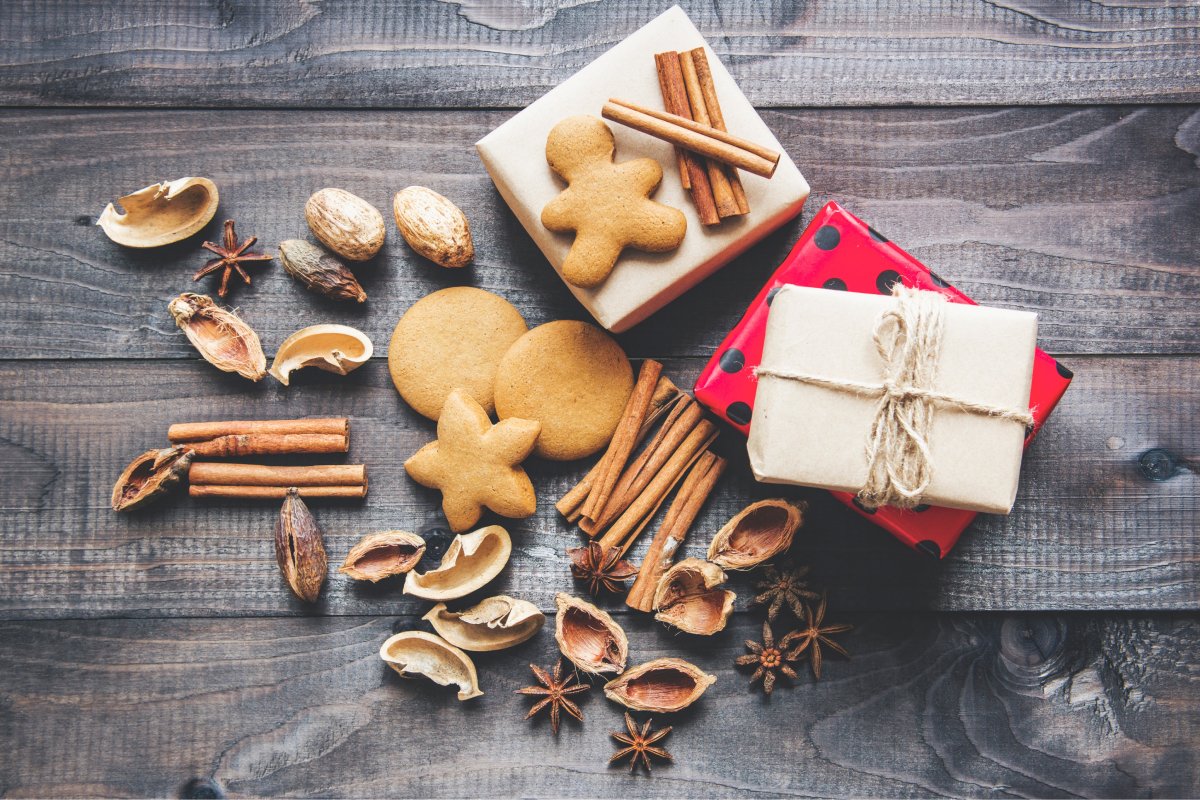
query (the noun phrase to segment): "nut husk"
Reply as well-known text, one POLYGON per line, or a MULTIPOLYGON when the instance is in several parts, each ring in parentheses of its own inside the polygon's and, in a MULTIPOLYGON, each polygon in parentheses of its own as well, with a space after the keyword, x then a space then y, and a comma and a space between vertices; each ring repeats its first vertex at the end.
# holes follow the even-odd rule
POLYGON ((656 613, 655 618, 688 633, 699 635, 712 635, 724 629, 733 610, 736 593, 719 587, 728 579, 723 570, 714 563, 695 558, 688 558, 672 566, 661 578, 655 592, 653 603, 656 613))
POLYGON ((383 217, 375 207, 347 191, 337 188, 324 188, 314 193, 307 202, 305 208, 306 221, 318 240, 335 253, 351 261, 366 261, 373 257, 383 245, 386 233, 383 217))
POLYGON ((714 536, 708 551, 708 559, 722 568, 735 570, 752 568, 787 550, 791 546, 795 533, 803 523, 804 503, 794 504, 782 499, 768 499, 752 503, 737 514, 714 536))
POLYGON ((295 488, 288 488, 275 529, 275 549, 277 562, 285 580, 297 597, 308 602, 314 602, 318 597, 327 573, 327 562, 322 533, 315 520, 295 488))
POLYGON ((403 592, 424 599, 439 601, 456 599, 467 595, 481 588, 496 577, 507 563, 511 552, 511 538, 502 526, 493 525, 465 534, 459 534, 452 540, 438 568, 425 573, 408 572, 403 592))
POLYGON ((234 313, 218 306, 208 296, 185 292, 170 302, 168 309, 177 324, 204 359, 223 371, 236 373, 253 381, 259 381, 266 373, 266 360, 258 335, 234 313))
POLYGON ((458 207, 444 196, 425 187, 411 186, 396 193, 393 203, 394 216, 401 235, 416 253, 448 269, 464 267, 473 259, 474 251, 469 224, 466 217, 458 207))
POLYGON ((463 701, 481 696, 476 669, 469 656, 461 650, 435 635, 420 631, 407 631, 395 635, 386 640, 380 648, 380 658, 403 677, 419 674, 442 686, 455 685, 458 690, 457 699, 463 701))
POLYGON ((148 451, 135 458, 123 471, 115 484, 111 497, 112 509, 117 512, 132 510, 147 504, 178 484, 183 476, 187 474, 194 455, 192 450, 183 446, 174 446, 168 448, 148 451))
POLYGON ((287 387, 290 382, 290 373, 308 366, 341 375, 346 375, 369 361, 373 353, 373 345, 367 335, 349 326, 330 324, 321 324, 304 328, 290 335, 278 348, 269 373, 287 387))
POLYGON ((470 608, 459 612, 449 611, 444 603, 438 603, 423 618, 430 623, 436 632, 453 645, 467 651, 488 652, 509 648, 528 640, 541 629, 545 621, 545 615, 530 602, 499 594, 484 600, 470 608))
POLYGON ((587 601, 559 592, 555 598, 557 610, 555 637, 561 652, 582 671, 593 674, 610 673, 619 674, 624 670, 628 655, 628 639, 622 628, 605 612, 587 601))
POLYGON ((667 713, 679 711, 691 705, 716 681, 716 676, 705 673, 695 665, 678 658, 659 658, 631 668, 622 675, 606 684, 604 690, 606 697, 631 709, 659 713, 667 713))
POLYGON ((293 239, 280 242, 279 249, 281 262, 285 270, 294 278, 310 290, 337 300, 354 300, 361 303, 367 299, 367 295, 351 271, 341 261, 307 241, 293 239))
POLYGON ((374 583, 392 576, 409 572, 417 565, 425 552, 426 544, 422 537, 407 531, 393 530, 368 534, 352 547, 339 571, 355 580, 365 580, 374 583))
POLYGON ((183 240, 200 231, 214 216, 219 203, 219 195, 216 185, 208 178, 186 177, 173 181, 154 184, 118 199, 125 213, 119 213, 113 203, 109 203, 99 217, 96 223, 113 242, 130 248, 148 248, 162 246, 183 240))

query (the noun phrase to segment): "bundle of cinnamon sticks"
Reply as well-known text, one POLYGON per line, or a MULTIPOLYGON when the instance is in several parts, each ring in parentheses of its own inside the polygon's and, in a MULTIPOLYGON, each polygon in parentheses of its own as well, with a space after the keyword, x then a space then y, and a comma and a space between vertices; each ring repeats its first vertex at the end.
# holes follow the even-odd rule
POLYGON ((558 511, 597 541, 605 551, 616 549, 623 555, 653 519, 672 491, 679 487, 634 586, 656 583, 665 559, 667 565, 723 471, 726 462, 708 449, 717 437, 717 428, 705 415, 699 404, 662 375, 662 363, 648 359, 642 363, 637 382, 607 450, 590 472, 555 505, 558 511))

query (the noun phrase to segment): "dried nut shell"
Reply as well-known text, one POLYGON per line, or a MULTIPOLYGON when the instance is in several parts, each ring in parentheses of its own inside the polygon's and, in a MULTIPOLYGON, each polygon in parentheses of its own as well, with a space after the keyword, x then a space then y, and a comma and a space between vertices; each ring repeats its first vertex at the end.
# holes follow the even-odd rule
POLYGON ((545 615, 530 602, 499 594, 484 600, 472 607, 460 612, 449 611, 444 603, 438 603, 422 618, 428 621, 437 633, 452 644, 467 651, 485 652, 506 649, 528 640, 542 628, 545 622, 545 615))
POLYGON ((463 701, 481 696, 476 669, 470 658, 466 653, 437 636, 421 631, 407 631, 395 635, 386 640, 380 648, 380 658, 403 677, 419 674, 442 686, 456 685, 458 689, 457 699, 463 701))
POLYGON ((186 177, 173 181, 154 184, 118 199, 125 213, 119 213, 113 203, 109 203, 98 218, 97 224, 112 241, 124 246, 136 248, 158 247, 186 239, 201 230, 214 217, 219 201, 217 186, 207 178, 186 177))
POLYGON ((555 598, 557 613, 555 637, 561 652, 579 669, 592 674, 610 673, 619 674, 624 670, 628 655, 628 640, 624 631, 607 613, 590 603, 563 593, 558 593, 555 598))
POLYGON ((386 234, 383 217, 376 208, 362 199, 342 189, 334 188, 324 188, 311 195, 305 206, 305 217, 310 228, 318 240, 335 253, 351 261, 366 261, 373 257, 382 247, 386 234))
POLYGON ((511 553, 511 538, 502 526, 492 525, 470 533, 457 535, 449 546, 438 568, 425 573, 409 572, 403 590, 407 594, 434 601, 451 600, 465 596, 481 588, 496 577, 507 563, 511 553))
POLYGON ((631 709, 659 713, 678 712, 694 703, 716 679, 689 662, 675 658, 659 658, 631 668, 622 675, 606 684, 603 690, 606 697, 631 709))
POLYGON ((121 474, 114 487, 111 498, 112 508, 117 512, 132 510, 147 504, 178 483, 187 473, 194 455, 192 450, 180 445, 163 449, 147 451, 134 459, 121 474))
POLYGON ((367 295, 351 271, 336 258, 307 241, 293 239, 281 242, 279 246, 280 260, 286 272, 310 290, 338 300, 354 300, 361 303, 367 299, 367 295))
POLYGON ((768 499, 753 503, 738 513, 714 536, 708 551, 708 560, 726 569, 748 569, 762 563, 787 550, 791 545, 796 532, 803 522, 804 504, 794 504, 781 499, 768 499))
POLYGON ((208 296, 191 293, 183 293, 169 303, 168 309, 177 324, 204 359, 223 371, 236 373, 253 381, 259 381, 266 373, 266 360, 258 335, 234 313, 218 306, 208 296))
POLYGON ((285 580, 297 597, 308 602, 314 602, 318 597, 327 573, 327 562, 322 533, 315 520, 295 488, 288 488, 275 529, 275 547, 277 562, 285 580))
POLYGON ((321 324, 304 328, 291 335, 280 345, 272 364, 269 373, 284 385, 289 385, 291 372, 306 367, 314 367, 340 375, 346 375, 369 361, 373 353, 373 344, 367 335, 349 326, 330 324, 321 324))
POLYGON ((393 530, 369 534, 352 547, 339 571, 355 580, 365 580, 374 583, 392 576, 409 572, 417 565, 425 552, 426 544, 422 537, 406 531, 393 530))
POLYGON ((474 251, 469 224, 463 212, 447 198, 425 187, 411 186, 396 193, 393 203, 394 216, 401 235, 416 253, 444 267, 457 268, 465 266, 473 259, 474 251))
POLYGON ((730 590, 717 588, 728 579, 723 570, 714 563, 695 558, 688 558, 672 566, 661 578, 654 594, 653 603, 656 613, 655 618, 688 633, 699 635, 712 635, 724 629, 733 610, 736 594, 730 590))

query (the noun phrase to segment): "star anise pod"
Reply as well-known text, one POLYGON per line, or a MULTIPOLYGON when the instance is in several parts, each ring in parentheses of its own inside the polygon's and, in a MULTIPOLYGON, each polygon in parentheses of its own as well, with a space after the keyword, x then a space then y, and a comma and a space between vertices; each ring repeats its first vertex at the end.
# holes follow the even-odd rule
POLYGON ((206 241, 201 246, 219 257, 211 260, 194 275, 193 280, 197 281, 206 276, 220 270, 222 274, 217 294, 222 298, 226 297, 231 276, 235 271, 248 286, 252 281, 243 267, 242 263, 266 261, 272 260, 273 256, 265 254, 245 252, 257 241, 257 237, 252 236, 240 243, 237 239, 234 220, 226 220, 224 226, 223 247, 206 241))
POLYGON ((537 665, 529 664, 531 669, 540 685, 518 689, 515 693, 543 697, 529 711, 524 719, 529 719, 545 708, 549 706, 552 731, 557 735, 559 730, 561 711, 565 711, 579 721, 583 720, 582 710, 567 696, 589 691, 590 686, 576 683, 576 675, 573 671, 564 678, 562 674, 563 662, 560 658, 551 674, 537 665))
POLYGON ((763 640, 761 644, 748 640, 744 643, 750 653, 737 658, 735 662, 738 666, 755 666, 756 668, 750 680, 752 686, 761 680, 765 695, 770 695, 774 688, 779 674, 795 680, 798 676, 792 664, 802 659, 801 648, 788 650, 792 643, 798 636, 798 632, 787 633, 777 644, 769 622, 763 622, 763 640))
POLYGON ((789 561, 778 565, 769 565, 764 572, 764 579, 755 585, 759 592, 752 604, 767 607, 767 619, 774 622, 784 606, 790 609, 797 619, 802 619, 807 605, 805 601, 815 601, 820 599, 820 595, 808 588, 808 584, 804 579, 809 571, 807 566, 795 567, 789 561))
POLYGON ((839 644, 830 639, 829 635, 851 631, 853 626, 845 624, 822 626, 827 604, 827 596, 823 593, 815 613, 809 608, 805 608, 804 618, 806 627, 797 630, 794 635, 799 643, 793 651, 796 656, 801 656, 806 649, 810 657, 814 678, 820 679, 822 656, 821 646, 825 645, 848 659, 850 654, 839 644))
POLYGON ((670 726, 651 732, 652 720, 647 720, 644 726, 639 730, 631 715, 627 711, 624 716, 629 735, 619 731, 609 735, 626 746, 615 753, 609 760, 609 765, 624 758, 630 758, 631 767, 630 772, 635 772, 640 760, 644 765, 648 775, 651 771, 650 755, 669 761, 673 761, 672 756, 663 747, 655 746, 673 730, 670 726))
POLYGON ((599 595, 601 591, 618 592, 623 586, 624 582, 638 573, 638 569, 629 562, 621 558, 621 550, 615 547, 606 550, 598 543, 593 541, 582 547, 569 549, 567 552, 572 561, 571 572, 576 579, 587 581, 589 592, 593 595, 599 595))

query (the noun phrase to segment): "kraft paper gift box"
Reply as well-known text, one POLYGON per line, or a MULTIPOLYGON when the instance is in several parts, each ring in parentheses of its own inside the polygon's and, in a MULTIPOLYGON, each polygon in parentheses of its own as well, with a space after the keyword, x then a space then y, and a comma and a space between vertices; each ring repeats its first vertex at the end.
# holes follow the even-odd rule
MULTIPOLYGON (((879 317, 900 303, 896 297, 785 286, 774 296, 768 317, 756 402, 747 446, 754 476, 761 481, 857 492, 867 480, 866 442, 879 399, 768 373, 775 371, 876 385, 883 381, 886 366, 872 337, 879 317)), ((958 400, 1018 411, 1027 410, 1036 345, 1036 314, 947 302, 943 304, 944 327, 931 389, 958 400)), ((933 475, 921 501, 931 504, 990 513, 1008 514, 1015 498, 1026 430, 1021 422, 935 403, 928 439, 933 475)))
MULTIPOLYGON (((722 112, 729 132, 781 152, 782 147, 682 10, 675 6, 634 33, 475 144, 480 157, 505 201, 557 272, 573 242, 573 235, 550 232, 539 221, 543 207, 566 187, 548 167, 545 156, 545 139, 555 124, 568 117, 585 113, 600 118, 602 104, 612 96, 657 109, 664 108, 654 60, 655 52, 684 51, 705 46, 722 112)), ((617 163, 646 156, 655 159, 663 169, 663 180, 651 199, 681 210, 687 219, 687 232, 678 250, 653 255, 626 248, 607 280, 593 290, 566 285, 602 326, 614 332, 624 331, 651 315, 799 213, 809 192, 808 184, 785 152, 770 180, 745 172, 740 173, 751 211, 747 216, 728 218, 708 229, 700 224, 689 193, 681 187, 674 146, 614 122, 606 122, 615 135, 617 163)))

